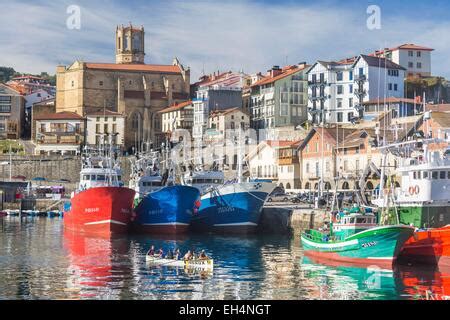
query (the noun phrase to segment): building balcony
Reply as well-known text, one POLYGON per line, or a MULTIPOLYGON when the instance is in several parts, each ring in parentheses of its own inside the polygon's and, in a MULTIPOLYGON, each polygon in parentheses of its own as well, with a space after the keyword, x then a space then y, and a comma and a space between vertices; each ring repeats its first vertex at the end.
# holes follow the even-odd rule
POLYGON ((326 85, 327 83, 327 81, 325 80, 317 80, 315 81, 308 81, 308 85, 311 86, 317 86, 326 85))
POLYGON ((295 157, 280 157, 278 160, 278 165, 286 165, 299 164, 299 160, 298 156, 293 156, 295 157))
POLYGON ((367 80, 367 79, 366 75, 357 75, 354 77, 354 81, 357 82, 363 82, 367 80))
POLYGON ((360 96, 364 97, 367 93, 368 92, 364 89, 355 89, 354 91, 354 95, 359 96, 357 97, 362 97, 360 96))
POLYGON ((36 142, 39 144, 78 144, 82 142, 82 136, 78 134, 61 134, 43 135, 38 133, 37 135, 36 142))
POLYGON ((201 102, 206 101, 209 99, 207 98, 193 98, 192 101, 195 102, 201 102))

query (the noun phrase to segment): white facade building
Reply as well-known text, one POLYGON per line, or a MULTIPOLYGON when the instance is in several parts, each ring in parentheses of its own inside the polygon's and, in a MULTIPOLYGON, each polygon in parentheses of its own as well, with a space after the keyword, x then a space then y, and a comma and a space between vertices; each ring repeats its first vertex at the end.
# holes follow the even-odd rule
MULTIPOLYGON (((107 110, 102 111, 86 113, 86 145, 97 145, 102 142, 102 139, 109 139, 104 135, 113 135, 113 143, 118 146, 123 146, 124 144, 125 116, 119 113, 107 110)), ((109 140, 103 140, 105 144, 109 140)))
POLYGON ((193 131, 192 135, 195 140, 202 139, 204 133, 208 125, 208 119, 210 111, 225 109, 238 106, 242 106, 242 89, 246 75, 242 73, 234 73, 230 71, 213 77, 211 81, 201 83, 196 93, 196 97, 193 101, 194 109, 194 116, 193 131))
POLYGON ((318 124, 323 122, 333 124, 349 124, 363 117, 363 103, 374 99, 399 98, 404 98, 404 88, 405 68, 387 59, 364 55, 360 55, 357 59, 340 62, 327 62, 319 61, 311 67, 308 73, 309 86, 308 91, 309 100, 308 105, 309 121, 318 124))
POLYGON ((413 44, 404 44, 394 48, 388 48, 384 50, 375 52, 375 55, 381 57, 385 57, 397 64, 400 65, 406 69, 406 74, 408 77, 415 76, 431 76, 431 53, 434 49, 426 47, 413 44))

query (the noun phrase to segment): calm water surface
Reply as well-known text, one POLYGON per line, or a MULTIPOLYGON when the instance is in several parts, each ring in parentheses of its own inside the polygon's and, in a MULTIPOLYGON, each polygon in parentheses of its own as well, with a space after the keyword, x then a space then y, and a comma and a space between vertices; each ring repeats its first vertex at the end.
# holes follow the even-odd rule
POLYGON ((0 219, 0 299, 353 299, 420 299, 425 297, 426 293, 450 295, 450 274, 428 267, 399 267, 394 271, 376 270, 318 264, 304 257, 299 239, 282 236, 267 236, 235 237, 211 235, 192 235, 175 238, 166 238, 150 236, 128 236, 111 240, 64 233, 63 219, 6 217, 0 219), (182 268, 162 267, 149 267, 145 261, 145 253, 151 244, 168 249, 177 246, 184 252, 189 249, 204 249, 215 261, 213 273, 186 271, 182 268))

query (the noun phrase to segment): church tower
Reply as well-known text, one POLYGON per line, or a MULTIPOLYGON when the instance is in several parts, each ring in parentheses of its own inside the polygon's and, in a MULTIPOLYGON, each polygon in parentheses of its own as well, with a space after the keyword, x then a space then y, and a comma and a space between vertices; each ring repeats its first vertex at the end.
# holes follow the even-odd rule
POLYGON ((144 58, 145 54, 144 45, 144 27, 137 28, 133 27, 130 22, 130 26, 117 26, 116 31, 116 64, 144 64, 144 58))

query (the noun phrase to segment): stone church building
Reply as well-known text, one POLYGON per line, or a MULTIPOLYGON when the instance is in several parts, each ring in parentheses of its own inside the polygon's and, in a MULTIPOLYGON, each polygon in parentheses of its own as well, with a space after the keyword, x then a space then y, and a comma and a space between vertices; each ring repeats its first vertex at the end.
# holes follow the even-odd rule
POLYGON ((131 25, 127 26, 118 26, 116 30, 116 63, 95 63, 76 61, 69 66, 57 66, 57 77, 56 112, 71 111, 84 116, 89 113, 105 109, 125 114, 125 135, 124 140, 125 148, 128 150, 144 141, 151 141, 159 144, 162 140, 161 115, 159 111, 169 106, 189 99, 190 83, 190 69, 186 68, 175 58, 172 65, 165 65, 145 64, 144 59, 145 54, 144 45, 144 27, 137 28, 131 25))

